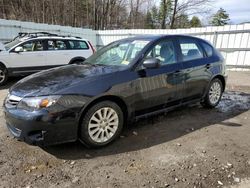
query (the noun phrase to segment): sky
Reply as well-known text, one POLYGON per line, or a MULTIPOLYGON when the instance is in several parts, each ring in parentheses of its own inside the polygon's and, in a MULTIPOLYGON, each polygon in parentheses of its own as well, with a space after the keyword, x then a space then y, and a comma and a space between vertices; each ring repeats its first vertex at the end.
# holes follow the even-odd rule
MULTIPOLYGON (((238 24, 244 22, 250 22, 250 0, 213 0, 213 3, 210 4, 212 10, 211 14, 215 13, 219 8, 222 8, 226 10, 229 15, 231 20, 231 24, 238 24)), ((199 17, 204 21, 205 20, 207 20, 207 18, 201 15, 196 15, 199 17)), ((160 0, 153 0, 157 3, 155 4, 159 4, 160 2, 160 0)), ((179 0, 182 1, 186 1, 184 0, 179 0)))
POLYGON ((215 2, 213 6, 212 7, 214 11, 215 11, 220 8, 220 7, 224 9, 228 12, 232 23, 235 24, 241 23, 244 22, 250 22, 250 0, 215 0, 215 2))

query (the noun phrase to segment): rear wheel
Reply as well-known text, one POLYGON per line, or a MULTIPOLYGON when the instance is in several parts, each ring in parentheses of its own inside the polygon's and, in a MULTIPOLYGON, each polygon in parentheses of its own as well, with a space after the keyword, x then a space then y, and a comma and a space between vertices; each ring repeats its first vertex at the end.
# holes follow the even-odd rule
POLYGON ((0 67, 0 86, 5 84, 8 78, 8 76, 6 68, 5 68, 1 66, 0 67))
POLYGON ((77 64, 78 65, 83 64, 83 63, 86 59, 84 57, 83 59, 79 59, 71 60, 69 64, 77 64))
POLYGON ((84 142, 86 144, 91 147, 98 147, 106 145, 111 142, 118 137, 121 131, 123 126, 124 119, 123 113, 121 109, 116 103, 109 101, 105 101, 98 103, 90 108, 85 115, 80 126, 80 140, 84 142))
POLYGON ((83 61, 77 60, 79 61, 75 61, 72 63, 70 64, 74 64, 79 65, 83 63, 85 61, 81 60, 83 61))
POLYGON ((209 108, 213 108, 217 106, 219 103, 221 99, 223 91, 223 88, 221 80, 217 78, 216 78, 212 80, 209 86, 209 89, 205 97, 203 102, 201 104, 205 107, 209 108))

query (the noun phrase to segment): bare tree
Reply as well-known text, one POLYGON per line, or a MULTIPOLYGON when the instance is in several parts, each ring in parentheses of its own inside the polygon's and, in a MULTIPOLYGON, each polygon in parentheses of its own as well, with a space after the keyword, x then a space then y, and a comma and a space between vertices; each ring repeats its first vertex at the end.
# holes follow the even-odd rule
MULTIPOLYGON (((134 28, 145 28, 147 24, 145 20, 153 20, 148 13, 151 11, 151 15, 155 16, 151 10, 154 4, 152 0, 59 0, 0 0, 0 18, 35 22, 52 24, 67 25, 77 27, 85 27, 97 29, 134 28)), ((178 18, 179 17, 184 14, 188 16, 195 13, 205 13, 204 8, 200 9, 200 7, 205 7, 210 0, 162 0, 164 6, 162 15, 159 19, 159 26, 155 28, 165 28, 166 24, 170 24, 172 29, 175 27, 175 23, 178 18), (165 3, 172 3, 170 5, 165 3)), ((159 9, 156 5, 154 9, 159 9)))
POLYGON ((178 0, 174 0, 173 3, 174 3, 173 8, 173 12, 171 20, 170 28, 172 28, 173 30, 175 22, 177 18, 184 15, 184 14, 188 16, 196 14, 208 14, 206 13, 210 12, 209 3, 213 2, 213 0, 188 0, 182 1, 178 0))

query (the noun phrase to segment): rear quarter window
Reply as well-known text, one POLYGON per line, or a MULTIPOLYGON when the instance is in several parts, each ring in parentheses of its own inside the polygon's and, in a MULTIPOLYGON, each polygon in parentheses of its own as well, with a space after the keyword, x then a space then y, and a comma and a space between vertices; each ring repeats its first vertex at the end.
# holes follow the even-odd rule
POLYGON ((211 57, 213 54, 213 47, 208 44, 204 42, 201 43, 201 44, 205 51, 208 57, 211 57))
POLYGON ((76 40, 71 40, 69 41, 70 49, 75 50, 81 50, 86 49, 84 50, 89 49, 89 47, 87 43, 88 42, 76 40))

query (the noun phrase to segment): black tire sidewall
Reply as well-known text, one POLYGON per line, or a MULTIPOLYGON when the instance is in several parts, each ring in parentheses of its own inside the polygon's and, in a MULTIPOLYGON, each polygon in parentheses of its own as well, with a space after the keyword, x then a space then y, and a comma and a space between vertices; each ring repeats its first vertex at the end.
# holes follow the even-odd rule
POLYGON ((124 116, 122 111, 120 107, 115 103, 111 101, 104 101, 99 103, 98 103, 91 107, 84 116, 80 124, 79 131, 79 139, 85 144, 90 147, 101 147, 106 145, 110 143, 116 139, 120 134, 122 130, 124 122, 124 116), (119 123, 118 128, 115 134, 111 139, 107 141, 102 143, 98 143, 92 140, 88 132, 88 127, 89 121, 92 116, 95 112, 101 108, 105 108, 103 107, 109 107, 116 111, 117 114, 119 119, 119 123))
POLYGON ((4 85, 8 79, 8 73, 6 68, 2 66, 0 66, 0 70, 1 70, 5 73, 5 77, 3 81, 1 83, 0 81, 0 86, 4 85))
POLYGON ((74 61, 72 64, 78 65, 83 63, 83 61, 74 61))

